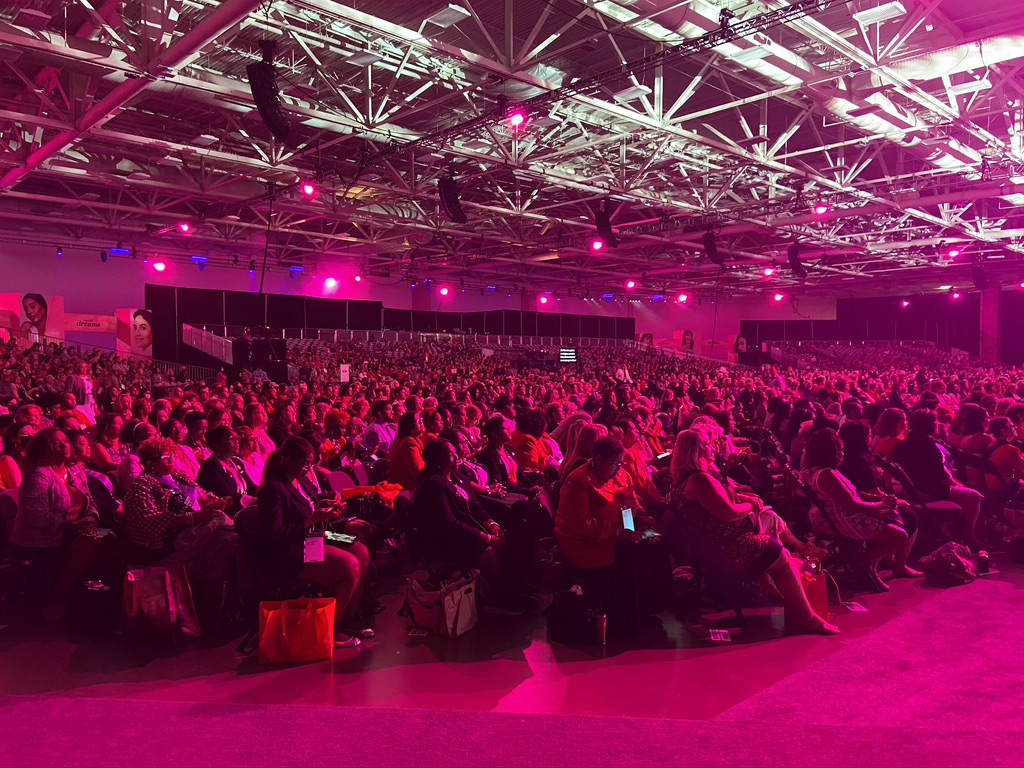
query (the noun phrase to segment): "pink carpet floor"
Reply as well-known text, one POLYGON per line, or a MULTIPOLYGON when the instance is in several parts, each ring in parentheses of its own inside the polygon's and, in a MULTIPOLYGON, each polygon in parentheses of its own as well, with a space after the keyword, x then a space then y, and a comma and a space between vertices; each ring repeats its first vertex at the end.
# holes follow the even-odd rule
POLYGON ((661 765, 1024 766, 1024 624, 1021 620, 1024 573, 1010 568, 965 587, 941 591, 902 581, 891 595, 859 597, 870 612, 840 615, 841 638, 771 638, 712 647, 699 642, 665 648, 622 651, 609 658, 589 658, 545 644, 539 627, 520 649, 499 648, 490 661, 484 659, 489 629, 464 645, 415 646, 395 628, 371 653, 326 664, 268 671, 239 660, 222 648, 135 663, 129 669, 82 663, 80 647, 69 655, 66 640, 3 644, 0 632, 0 765, 192 765, 539 766, 661 765))

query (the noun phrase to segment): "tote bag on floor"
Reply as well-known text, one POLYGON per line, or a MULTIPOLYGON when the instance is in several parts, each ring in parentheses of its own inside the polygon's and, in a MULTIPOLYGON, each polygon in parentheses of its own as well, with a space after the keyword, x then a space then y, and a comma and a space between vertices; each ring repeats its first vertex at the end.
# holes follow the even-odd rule
POLYGON ((129 570, 125 577, 122 610, 122 630, 124 634, 144 636, 150 639, 174 643, 197 637, 201 634, 190 586, 184 566, 165 567, 156 566, 129 570))
POLYGON ((335 598, 316 598, 273 602, 265 601, 260 604, 259 661, 263 663, 300 663, 325 660, 333 658, 336 603, 335 598))

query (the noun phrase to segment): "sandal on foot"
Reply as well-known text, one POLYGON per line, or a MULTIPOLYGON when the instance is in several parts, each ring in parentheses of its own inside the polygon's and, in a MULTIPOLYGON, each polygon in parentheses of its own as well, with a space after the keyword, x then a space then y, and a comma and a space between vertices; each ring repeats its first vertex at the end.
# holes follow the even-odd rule
POLYGON ((353 648, 361 645, 361 640, 357 637, 347 635, 339 633, 335 635, 334 646, 336 648, 353 648))

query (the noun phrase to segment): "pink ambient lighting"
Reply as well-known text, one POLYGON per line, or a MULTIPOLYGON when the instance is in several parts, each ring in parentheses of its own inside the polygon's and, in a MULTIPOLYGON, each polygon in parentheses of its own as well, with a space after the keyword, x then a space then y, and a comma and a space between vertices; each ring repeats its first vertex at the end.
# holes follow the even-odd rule
POLYGON ((780 302, 785 298, 783 294, 779 293, 776 293, 773 298, 775 302, 780 302))
POLYGON ((824 215, 828 213, 832 210, 831 206, 823 203, 818 203, 820 204, 815 205, 813 210, 816 215, 824 215))
POLYGON ((509 123, 513 128, 517 130, 525 126, 528 120, 528 117, 525 111, 516 109, 508 116, 509 123))
POLYGON ((765 277, 769 277, 773 275, 775 271, 774 267, 769 266, 764 268, 763 273, 765 277))
POLYGON ((952 298, 955 300, 959 299, 961 294, 959 292, 955 292, 952 294, 952 298))
POLYGON ((688 300, 688 296, 684 293, 680 293, 677 298, 677 302, 680 303, 685 304, 688 300))
POLYGON ((181 233, 186 234, 192 230, 191 225, 187 222, 182 222, 178 224, 178 228, 181 233))
POLYGON ((362 279, 360 275, 356 275, 354 278, 355 282, 361 282, 362 279))
POLYGON ((158 272, 164 272, 166 269, 166 265, 163 261, 158 261, 153 264, 154 269, 158 272))
POLYGON ((329 289, 333 289, 337 288, 338 284, 338 280, 332 277, 327 277, 324 282, 325 287, 329 289))
POLYGON ((902 306, 903 308, 907 308, 910 306, 910 302, 907 300, 903 300, 902 302, 902 306))
POLYGON ((549 299, 545 296, 541 296, 540 299, 540 303, 543 304, 547 304, 549 299))
POLYGON ((948 254, 948 258, 954 259, 961 255, 961 250, 955 247, 949 249, 948 254))
POLYGON ((449 294, 449 289, 446 287, 442 287, 440 290, 440 294, 443 296, 448 296, 449 294))
POLYGON ((626 283, 626 287, 627 289, 631 289, 635 288, 636 284, 634 280, 628 280, 626 283))
POLYGON ((591 241, 590 247, 592 251, 597 252, 601 251, 604 247, 604 242, 600 238, 596 238, 591 241))
POLYGON ((316 188, 314 184, 310 182, 304 182, 301 187, 302 194, 308 197, 313 197, 316 193, 316 188))

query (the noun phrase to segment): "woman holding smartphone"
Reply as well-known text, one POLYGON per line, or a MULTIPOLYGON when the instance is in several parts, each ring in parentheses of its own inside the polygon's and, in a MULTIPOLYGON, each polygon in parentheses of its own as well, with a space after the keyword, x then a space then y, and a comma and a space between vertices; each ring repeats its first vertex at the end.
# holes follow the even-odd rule
POLYGON ((304 555, 306 536, 314 526, 336 520, 340 515, 340 507, 318 505, 316 495, 309 492, 302 480, 316 461, 313 446, 303 438, 289 437, 268 459, 257 497, 259 514, 256 539, 260 557, 270 577, 282 581, 300 579, 327 587, 335 598, 337 622, 335 646, 340 647, 355 647, 361 643, 357 635, 372 636, 372 632, 355 632, 345 629, 348 620, 354 620, 366 582, 370 556, 365 546, 357 541, 345 547, 324 546, 322 560, 307 562, 304 555))

